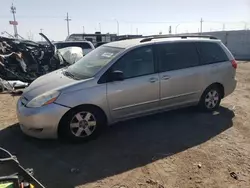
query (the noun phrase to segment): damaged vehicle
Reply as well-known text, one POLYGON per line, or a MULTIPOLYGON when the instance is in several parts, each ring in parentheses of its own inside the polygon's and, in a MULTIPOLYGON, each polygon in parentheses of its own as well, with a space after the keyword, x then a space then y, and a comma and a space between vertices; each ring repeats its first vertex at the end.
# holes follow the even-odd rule
POLYGON ((187 106, 198 106, 201 110, 210 112, 219 108, 221 100, 232 93, 235 89, 237 82, 235 78, 237 63, 230 52, 219 39, 211 36, 190 36, 185 35, 181 36, 172 36, 148 37, 140 39, 124 40, 109 43, 96 48, 74 64, 43 76, 31 83, 24 91, 17 104, 17 115, 21 129, 25 134, 38 138, 62 138, 71 141, 86 141, 94 138, 108 125, 121 121, 145 115, 187 106))
POLYGON ((83 57, 83 52, 78 49, 78 50, 70 48, 71 49, 62 49, 58 50, 56 46, 43 34, 39 33, 48 43, 43 44, 27 40, 22 40, 4 37, 0 37, 0 78, 4 80, 21 80, 19 81, 30 83, 40 76, 63 67, 68 66, 74 63, 83 57))
POLYGON ((84 55, 85 55, 96 48, 95 47, 90 41, 86 41, 86 40, 84 41, 69 41, 55 42, 53 43, 59 50, 62 49, 68 48, 69 49, 73 47, 74 48, 78 47, 78 49, 81 49, 83 54, 84 55))

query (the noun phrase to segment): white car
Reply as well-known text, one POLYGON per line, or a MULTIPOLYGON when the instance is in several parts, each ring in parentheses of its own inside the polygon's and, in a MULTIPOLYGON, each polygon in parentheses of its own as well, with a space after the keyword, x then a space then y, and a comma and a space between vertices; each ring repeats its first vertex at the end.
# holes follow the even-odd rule
POLYGON ((85 55, 96 48, 94 46, 90 41, 64 41, 62 42, 58 42, 52 43, 58 48, 56 49, 60 49, 70 47, 80 47, 82 49, 83 53, 83 55, 85 55))

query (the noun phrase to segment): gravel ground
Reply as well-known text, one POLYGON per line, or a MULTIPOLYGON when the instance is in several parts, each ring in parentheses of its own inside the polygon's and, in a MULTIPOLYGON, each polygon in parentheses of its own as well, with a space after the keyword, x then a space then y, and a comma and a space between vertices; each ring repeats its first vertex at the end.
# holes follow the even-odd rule
POLYGON ((250 187, 250 83, 250 63, 240 63, 237 72, 238 85, 234 93, 222 101, 222 106, 217 112, 209 113, 202 113, 193 108, 188 108, 145 117, 120 123, 109 128, 97 139, 84 144, 72 145, 53 140, 38 140, 24 136, 19 129, 15 113, 15 108, 17 97, 12 97, 7 94, 0 94, 0 105, 1 109, 0 120, 0 146, 4 147, 17 156, 21 164, 25 167, 34 169, 36 177, 47 187, 52 188, 61 187, 66 188, 70 187, 107 188, 196 188, 204 187, 209 188, 229 188, 250 187))

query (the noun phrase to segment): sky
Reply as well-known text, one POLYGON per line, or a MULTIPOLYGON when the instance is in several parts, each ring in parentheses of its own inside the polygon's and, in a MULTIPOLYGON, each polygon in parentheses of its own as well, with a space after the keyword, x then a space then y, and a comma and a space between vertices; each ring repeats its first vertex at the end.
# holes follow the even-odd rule
POLYGON ((173 33, 199 32, 200 28, 200 20, 203 19, 203 31, 228 30, 243 29, 245 28, 250 29, 250 0, 158 0, 76 0, 0 0, 0 35, 3 30, 13 35, 13 26, 8 23, 13 19, 10 9, 12 2, 16 8, 16 18, 18 22, 18 33, 25 38, 36 40, 40 40, 39 32, 42 28, 44 33, 52 40, 65 40, 67 36, 67 24, 65 20, 67 11, 71 19, 70 24, 70 33, 93 33, 97 31, 104 33, 117 33, 117 24, 119 24, 119 34, 139 34, 148 35, 161 33, 168 34, 170 25, 173 33))

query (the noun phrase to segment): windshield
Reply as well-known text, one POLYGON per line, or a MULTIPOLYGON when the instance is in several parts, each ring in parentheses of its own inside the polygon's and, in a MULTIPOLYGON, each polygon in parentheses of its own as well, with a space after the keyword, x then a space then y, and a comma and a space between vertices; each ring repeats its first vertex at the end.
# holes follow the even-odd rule
POLYGON ((112 47, 104 46, 102 46, 92 51, 85 56, 74 64, 68 67, 67 71, 77 78, 82 79, 90 77, 92 77, 98 72, 107 64, 120 52, 124 50, 125 49, 112 47))

